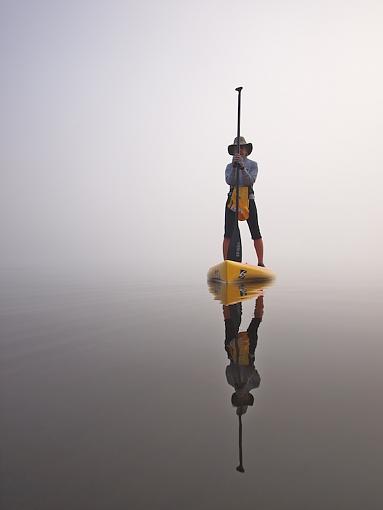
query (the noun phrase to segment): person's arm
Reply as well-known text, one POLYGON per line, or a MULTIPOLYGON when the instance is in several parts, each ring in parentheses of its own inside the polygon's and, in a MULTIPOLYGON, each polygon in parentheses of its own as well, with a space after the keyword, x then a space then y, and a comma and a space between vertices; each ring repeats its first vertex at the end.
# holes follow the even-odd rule
POLYGON ((234 169, 232 164, 231 163, 226 166, 225 175, 225 179, 227 184, 231 186, 235 186, 236 182, 236 174, 235 169, 234 169))
POLYGON ((249 165, 248 168, 244 167, 243 169, 240 169, 241 175, 241 181, 242 185, 247 186, 252 186, 254 183, 257 177, 258 170, 257 163, 252 161, 249 165))

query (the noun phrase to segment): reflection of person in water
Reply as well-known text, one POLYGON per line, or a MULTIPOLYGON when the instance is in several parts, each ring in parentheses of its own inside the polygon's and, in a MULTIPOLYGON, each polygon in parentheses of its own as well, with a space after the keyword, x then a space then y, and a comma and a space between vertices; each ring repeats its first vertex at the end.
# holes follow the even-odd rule
POLYGON ((241 419, 242 415, 246 413, 248 406, 252 406, 254 402, 254 397, 250 392, 251 390, 259 387, 261 379, 259 374, 255 367, 255 350, 257 346, 258 338, 258 329, 262 319, 264 306, 263 303, 263 294, 256 298, 254 316, 245 332, 239 332, 242 315, 242 303, 225 306, 223 308, 225 323, 225 347, 230 363, 226 368, 226 375, 227 381, 235 390, 231 398, 232 405, 236 408, 236 413, 239 418, 239 432, 240 464, 237 468, 238 471, 244 472, 242 461, 242 423, 241 419))

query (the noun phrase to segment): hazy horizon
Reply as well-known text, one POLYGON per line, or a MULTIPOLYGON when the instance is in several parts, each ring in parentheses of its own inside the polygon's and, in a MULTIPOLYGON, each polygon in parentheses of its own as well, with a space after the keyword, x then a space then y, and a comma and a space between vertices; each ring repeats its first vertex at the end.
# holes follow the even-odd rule
MULTIPOLYGON (((221 260, 224 204, 227 190, 223 172, 229 159, 227 148, 236 134, 236 86, 243 85, 242 134, 255 145, 251 158, 259 163, 259 176, 255 187, 261 230, 265 241, 266 263, 280 275, 326 278, 333 276, 345 283, 360 267, 365 281, 381 279, 382 244, 376 232, 381 231, 382 203, 381 199, 383 151, 380 139, 383 117, 381 52, 383 7, 378 1, 290 2, 273 1, 243 2, 239 6, 229 2, 112 2, 2 2, 1 43, 3 82, 1 132, 1 271, 75 271, 122 275, 134 281, 145 279, 196 281, 205 277, 208 267, 221 260)), ((244 261, 255 262, 247 226, 243 224, 244 261)))

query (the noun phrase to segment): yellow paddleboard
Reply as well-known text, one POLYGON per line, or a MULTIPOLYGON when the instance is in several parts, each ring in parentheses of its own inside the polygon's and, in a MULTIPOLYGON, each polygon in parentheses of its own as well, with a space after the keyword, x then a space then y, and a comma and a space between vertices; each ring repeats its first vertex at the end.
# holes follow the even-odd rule
POLYGON ((275 276, 271 270, 267 268, 226 260, 210 268, 207 275, 209 281, 213 280, 228 283, 240 283, 245 281, 272 280, 275 276))

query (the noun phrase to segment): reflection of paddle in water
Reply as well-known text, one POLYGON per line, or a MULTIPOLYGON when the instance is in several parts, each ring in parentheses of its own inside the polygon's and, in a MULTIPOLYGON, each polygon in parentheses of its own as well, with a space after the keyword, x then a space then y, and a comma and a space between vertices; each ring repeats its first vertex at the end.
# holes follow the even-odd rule
POLYGON ((239 461, 240 462, 239 466, 237 466, 236 470, 240 472, 244 473, 243 460, 242 441, 242 423, 241 416, 239 416, 239 461))
POLYGON ((239 421, 239 465, 236 469, 243 474, 244 470, 243 463, 242 430, 242 417, 247 411, 248 405, 252 406, 254 402, 254 397, 250 392, 251 390, 259 387, 261 381, 259 374, 254 365, 255 361, 255 351, 258 339, 258 329, 262 320, 263 312, 263 295, 260 295, 256 300, 254 316, 247 330, 243 332, 239 332, 242 315, 242 304, 240 303, 223 307, 225 323, 225 347, 230 363, 226 368, 226 375, 227 381, 235 390, 231 398, 232 405, 236 407, 236 411, 239 421))

